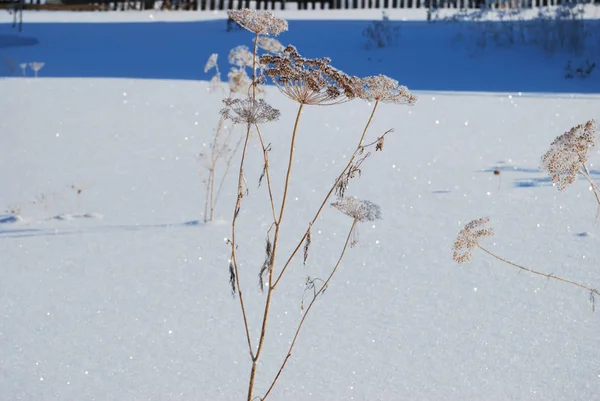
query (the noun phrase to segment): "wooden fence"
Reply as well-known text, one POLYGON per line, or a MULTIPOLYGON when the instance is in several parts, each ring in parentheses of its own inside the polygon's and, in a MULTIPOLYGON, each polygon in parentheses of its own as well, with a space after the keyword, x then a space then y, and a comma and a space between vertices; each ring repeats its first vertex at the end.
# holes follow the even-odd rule
MULTIPOLYGON (((25 9, 44 10, 92 10, 107 11, 160 9, 175 10, 221 10, 247 8, 271 10, 296 9, 401 9, 436 8, 463 8, 476 9, 484 6, 496 8, 503 7, 519 7, 526 8, 550 6, 569 3, 575 0, 23 0, 25 9)), ((2 5, 17 2, 20 0, 0 0, 0 8, 9 8, 2 5)), ((600 3, 600 0, 590 0, 594 3, 600 3)))

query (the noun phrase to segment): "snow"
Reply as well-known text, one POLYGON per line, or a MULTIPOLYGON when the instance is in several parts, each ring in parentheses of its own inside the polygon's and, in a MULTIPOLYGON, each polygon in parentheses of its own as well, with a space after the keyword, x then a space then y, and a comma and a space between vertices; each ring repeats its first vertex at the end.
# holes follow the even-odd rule
MULTIPOLYGON (((245 32, 225 33, 223 20, 183 26, 166 19, 205 18, 204 13, 153 13, 166 22, 131 25, 121 19, 144 18, 133 13, 26 13, 22 35, 0 24, 0 42, 10 34, 36 38, 39 45, 0 48, 2 54, 19 60, 46 62, 38 77, 0 78, 0 207, 16 213, 0 213, 0 394, 10 400, 225 400, 245 398, 250 364, 238 302, 231 296, 228 270, 230 223, 236 196, 235 173, 229 174, 213 223, 202 223, 204 192, 197 155, 207 144, 218 121, 221 94, 211 93, 201 66, 212 51, 221 53, 222 61, 229 48, 249 41, 245 32), (184 35, 205 27, 211 40, 184 35), (90 19, 105 23, 95 31, 90 19), (153 35, 144 43, 138 33, 153 35)), ((369 52, 359 49, 360 28, 344 21, 323 40, 315 32, 320 23, 301 20, 306 15, 326 16, 326 12, 299 13, 286 38, 309 56, 332 56, 333 65, 357 74, 386 73, 415 89, 420 101, 413 107, 382 105, 369 132, 372 139, 393 127, 383 149, 364 161, 362 178, 352 182, 347 193, 379 204, 384 219, 359 225, 359 244, 348 251, 328 290, 314 307, 291 358, 271 396, 275 399, 482 400, 593 400, 600 391, 598 314, 592 312, 588 293, 574 286, 530 276, 475 250, 471 263, 457 266, 450 254, 456 235, 468 221, 488 215, 497 234, 484 245, 509 260, 597 288, 600 278, 595 198, 584 180, 559 193, 538 166, 553 139, 573 126, 600 115, 600 85, 596 74, 585 80, 562 79, 563 54, 549 59, 528 49, 489 49, 472 58, 424 29, 411 45, 408 33, 399 44, 410 49, 369 52), (480 67, 492 68, 507 57, 514 69, 473 74, 480 67), (444 59, 451 74, 431 75, 444 59), (441 46, 407 54, 411 49, 439 42, 441 46), (373 53, 382 58, 380 63, 365 62, 373 53), (398 63, 411 55, 420 61, 398 63)), ((353 149, 372 108, 360 100, 333 107, 307 107, 301 119, 280 256, 290 252, 353 149)), ((306 267, 296 260, 276 291, 264 352, 258 370, 256 395, 262 395, 279 368, 297 324, 306 276, 324 277, 335 262, 352 221, 333 208, 328 208, 313 229, 311 250, 306 267)), ((263 163, 259 143, 252 139, 245 168, 250 190, 239 217, 241 272, 253 340, 258 338, 264 295, 259 292, 257 276, 262 262, 269 211, 265 186, 256 187, 263 163)), ((282 182, 296 105, 269 86, 265 99, 283 113, 280 121, 263 125, 263 136, 272 144, 271 161, 275 189, 282 182)), ((600 153, 592 151, 592 177, 599 178, 600 153)))

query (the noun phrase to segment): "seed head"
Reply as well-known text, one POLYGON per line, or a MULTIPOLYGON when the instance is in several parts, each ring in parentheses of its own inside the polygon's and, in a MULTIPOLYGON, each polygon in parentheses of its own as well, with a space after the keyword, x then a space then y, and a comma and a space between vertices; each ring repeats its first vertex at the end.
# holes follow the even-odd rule
POLYGON ((277 39, 261 36, 258 40, 258 46, 262 49, 270 53, 275 54, 282 53, 285 48, 277 39))
POLYGON ((478 246, 480 242, 483 238, 493 236, 493 229, 483 227, 491 220, 488 218, 481 218, 472 221, 465 226, 463 230, 461 230, 453 247, 453 259, 459 263, 467 263, 471 258, 471 254, 474 248, 478 246))
POLYGON ((245 69, 240 67, 232 67, 228 75, 228 82, 231 93, 243 93, 247 92, 249 87, 251 83, 251 79, 247 74, 245 69))
POLYGON ((550 148, 542 158, 542 166, 544 170, 548 171, 552 182, 561 191, 574 182, 578 173, 587 161, 588 156, 590 151, 595 145, 596 125, 594 120, 590 120, 584 125, 579 125, 555 139, 551 144, 550 148))
POLYGON ((381 211, 379 206, 372 202, 367 200, 362 200, 352 197, 347 197, 332 203, 331 205, 348 216, 360 222, 373 221, 381 219, 381 211))
POLYGON ((408 89, 407 87, 399 85, 398 81, 395 80, 383 75, 379 75, 377 76, 371 76, 354 80, 356 87, 356 93, 359 98, 369 101, 378 101, 384 103, 404 104, 413 105, 416 103, 417 99, 408 89))
POLYGON ((231 49, 229 53, 228 58, 229 63, 238 67, 252 67, 253 63, 253 53, 249 51, 248 47, 243 45, 235 47, 231 49))
POLYGON ((309 59, 302 57, 297 51, 295 47, 291 45, 284 49, 283 55, 264 55, 260 57, 260 64, 266 66, 263 76, 269 76, 273 82, 284 95, 299 103, 309 105, 328 105, 341 103, 352 99, 356 97, 354 84, 352 78, 331 66, 329 58, 309 59))
POLYGON ((226 98, 223 101, 227 107, 221 110, 220 112, 225 118, 229 119, 238 124, 259 124, 279 119, 280 114, 279 110, 273 108, 262 99, 258 100, 255 100, 251 98, 239 99, 226 98))
POLYGON ((213 68, 217 67, 217 63, 218 55, 217 53, 214 53, 210 55, 205 65, 204 70, 205 73, 212 69, 213 68))
POLYGON ((249 9, 243 9, 239 10, 229 10, 228 13, 229 17, 241 26, 249 31, 262 35, 267 35, 276 36, 283 32, 288 30, 288 24, 285 20, 275 17, 273 13, 268 11, 257 11, 249 9))

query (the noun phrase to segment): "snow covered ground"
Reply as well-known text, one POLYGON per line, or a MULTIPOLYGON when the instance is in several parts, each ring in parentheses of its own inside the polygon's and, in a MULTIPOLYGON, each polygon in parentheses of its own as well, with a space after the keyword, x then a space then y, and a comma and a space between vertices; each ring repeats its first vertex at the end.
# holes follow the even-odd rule
MULTIPOLYGON (((596 287, 600 286, 599 225, 594 224, 596 201, 583 180, 561 193, 554 189, 538 164, 554 137, 600 114, 598 74, 586 80, 564 80, 561 56, 517 58, 532 49, 490 49, 471 57, 461 47, 441 54, 428 46, 442 39, 428 35, 424 25, 414 43, 403 40, 397 49, 369 53, 359 48, 360 30, 344 40, 341 29, 328 32, 325 40, 314 34, 322 22, 292 21, 287 39, 309 56, 331 56, 333 65, 361 75, 384 72, 414 87, 420 99, 414 108, 384 105, 372 123, 371 139, 391 128, 383 153, 377 152, 365 162, 361 178, 350 185, 349 194, 368 199, 382 206, 383 220, 360 225, 360 243, 349 250, 332 285, 316 305, 294 353, 271 397, 284 400, 592 400, 600 393, 599 314, 592 312, 588 292, 557 282, 533 277, 475 251, 472 263, 458 266, 450 257, 456 234, 469 220, 489 215, 497 236, 486 242, 490 249, 513 261, 596 287), (426 63, 392 61, 406 58, 402 44, 424 49, 416 56, 448 60, 431 76, 434 67, 426 63), (505 61, 515 68, 473 75, 474 68, 505 61)), ((225 54, 233 45, 246 44, 249 36, 243 32, 225 33, 223 20, 187 25, 190 30, 207 29, 211 40, 181 36, 145 43, 136 33, 162 26, 162 33, 185 33, 177 23, 106 24, 101 32, 71 16, 68 24, 49 22, 63 14, 35 14, 47 18, 48 23, 26 23, 22 36, 39 40, 39 45, 0 48, 0 54, 20 61, 46 61, 39 77, 0 79, 0 400, 233 400, 245 397, 250 366, 238 302, 231 297, 227 271, 229 223, 235 202, 235 174, 230 174, 217 212, 217 220, 202 224, 204 193, 198 156, 207 147, 221 107, 219 94, 209 93, 201 67, 211 51, 225 54), (167 43, 182 41, 171 52, 167 43)), ((359 100, 335 107, 308 107, 300 123, 288 219, 282 228, 282 254, 289 253, 345 161, 351 155, 371 106, 359 100)), ((313 230, 311 253, 305 268, 298 259, 276 293, 262 362, 258 369, 257 395, 262 394, 279 367, 301 313, 300 306, 306 275, 321 277, 334 265, 351 221, 336 210, 328 208, 313 230)), ((256 339, 265 295, 260 293, 256 278, 263 259, 266 188, 256 188, 263 162, 257 141, 252 141, 246 168, 250 190, 240 217, 242 277, 253 337, 256 339)), ((264 125, 263 134, 272 143, 272 174, 281 183, 296 105, 269 87, 265 98, 282 111, 281 121, 264 125)), ((598 178, 600 153, 592 152, 592 176, 598 178)), ((7 24, 0 25, 0 38, 17 35, 7 24)), ((117 21, 129 13, 96 14, 117 21)))

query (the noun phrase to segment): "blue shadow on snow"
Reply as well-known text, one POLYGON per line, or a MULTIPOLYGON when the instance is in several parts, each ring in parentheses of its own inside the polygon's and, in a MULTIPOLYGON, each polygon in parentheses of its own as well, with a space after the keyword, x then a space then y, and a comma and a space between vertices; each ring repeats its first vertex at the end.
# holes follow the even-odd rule
MULTIPOLYGON (((384 74, 394 78, 414 90, 512 92, 600 93, 600 79, 564 79, 564 66, 570 59, 569 55, 557 54, 551 57, 538 48, 522 45, 507 47, 488 46, 473 52, 473 45, 464 41, 465 25, 478 22, 446 23, 428 23, 424 21, 395 22, 401 26, 399 42, 394 48, 366 50, 362 32, 371 21, 307 21, 295 20, 289 22, 290 29, 278 38, 284 44, 293 43, 304 56, 311 57, 330 57, 334 66, 350 74, 360 76, 384 74)), ((238 45, 249 45, 252 37, 250 33, 242 30, 227 32, 225 20, 188 22, 81 23, 25 23, 23 33, 18 33, 8 24, 0 24, 0 55, 18 63, 36 61, 46 62, 40 77, 85 77, 202 80, 209 80, 211 75, 203 72, 204 65, 211 52, 220 54, 219 67, 225 80, 228 69, 227 56, 230 49, 238 45)), ((0 63, 0 76, 9 74, 8 69, 0 63)))

